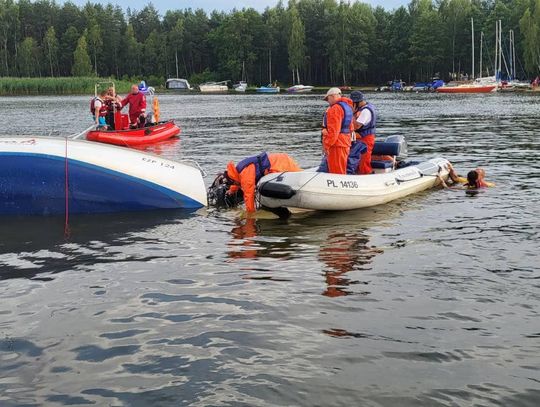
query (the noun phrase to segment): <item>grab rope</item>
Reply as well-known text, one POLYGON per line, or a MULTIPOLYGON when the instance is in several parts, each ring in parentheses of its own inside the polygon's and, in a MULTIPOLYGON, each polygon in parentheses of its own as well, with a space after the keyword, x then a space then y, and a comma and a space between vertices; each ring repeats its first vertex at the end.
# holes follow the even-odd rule
POLYGON ((95 128, 96 126, 94 123, 93 125, 89 127, 83 131, 79 133, 73 134, 66 137, 68 137, 72 139, 77 139, 84 135, 85 134, 89 131, 95 128))
POLYGON ((205 176, 206 178, 207 174, 202 168, 197 161, 188 159, 184 159, 179 161, 182 163, 189 163, 194 164, 194 165, 201 173, 204 178, 205 176))
POLYGON ((65 141, 65 217, 64 232, 64 236, 67 240, 71 235, 69 224, 69 177, 68 154, 68 139, 66 136, 65 141))

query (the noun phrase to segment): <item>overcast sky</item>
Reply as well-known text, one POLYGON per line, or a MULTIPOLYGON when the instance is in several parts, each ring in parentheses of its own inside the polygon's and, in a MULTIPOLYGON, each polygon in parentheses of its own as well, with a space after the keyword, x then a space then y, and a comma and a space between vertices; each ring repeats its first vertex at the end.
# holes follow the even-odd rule
MULTIPOLYGON (((240 9, 246 7, 252 7, 261 11, 268 6, 274 6, 278 0, 171 0, 153 0, 152 2, 162 15, 166 10, 173 9, 180 9, 191 8, 193 9, 202 8, 210 12, 215 9, 224 10, 230 10, 234 8, 240 9)), ((106 4, 110 2, 121 6, 125 9, 128 7, 139 10, 149 3, 149 0, 124 0, 110 1, 92 0, 91 2, 101 3, 106 4)), ((399 0, 363 0, 363 2, 376 6, 380 5, 389 10, 409 3, 409 1, 399 0)), ((81 5, 85 4, 87 0, 74 0, 74 3, 81 5)), ((285 6, 289 1, 285 0, 283 2, 285 6)))

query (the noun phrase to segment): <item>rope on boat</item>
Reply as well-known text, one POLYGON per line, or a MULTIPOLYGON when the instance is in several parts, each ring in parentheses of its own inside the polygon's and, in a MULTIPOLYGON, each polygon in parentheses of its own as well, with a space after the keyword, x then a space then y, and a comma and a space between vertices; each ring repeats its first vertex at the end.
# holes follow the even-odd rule
POLYGON ((69 177, 68 154, 68 136, 65 139, 65 217, 64 232, 64 236, 67 240, 70 237, 71 233, 69 225, 69 177))
POLYGON ((204 178, 205 176, 206 178, 207 174, 199 164, 197 161, 188 159, 184 159, 179 162, 184 163, 189 163, 194 164, 194 165, 201 173, 204 178))
POLYGON ((79 133, 73 134, 66 137, 68 137, 72 139, 77 139, 84 135, 89 131, 95 128, 95 124, 93 124, 93 125, 89 127, 83 131, 79 133))

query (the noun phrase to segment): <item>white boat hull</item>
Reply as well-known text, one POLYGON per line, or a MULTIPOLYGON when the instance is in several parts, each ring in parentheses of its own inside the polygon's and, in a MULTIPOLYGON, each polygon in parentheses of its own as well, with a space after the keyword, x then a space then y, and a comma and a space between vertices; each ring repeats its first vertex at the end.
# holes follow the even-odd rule
POLYGON ((281 208, 337 211, 357 209, 379 205, 428 189, 440 184, 439 175, 444 179, 448 179, 447 160, 442 158, 435 158, 413 166, 409 166, 392 172, 367 175, 347 175, 320 173, 310 170, 300 172, 276 173, 270 174, 262 178, 258 184, 261 205, 270 208, 281 208), (293 195, 285 198, 280 192, 276 193, 270 190, 281 190, 286 196, 289 190, 293 195))
POLYGON ((200 170, 194 167, 135 150, 91 142, 56 138, 22 137, 0 138, 0 215, 49 215, 65 213, 67 203, 69 213, 95 213, 150 210, 157 209, 196 209, 207 205, 206 190, 200 170))

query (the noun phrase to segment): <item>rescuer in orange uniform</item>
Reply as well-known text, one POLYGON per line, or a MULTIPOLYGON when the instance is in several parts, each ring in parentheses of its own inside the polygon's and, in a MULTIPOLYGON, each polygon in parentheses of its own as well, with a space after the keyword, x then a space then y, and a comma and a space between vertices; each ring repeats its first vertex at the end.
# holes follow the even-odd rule
POLYGON ((256 212, 255 200, 256 184, 263 176, 272 173, 302 171, 298 165, 291 157, 284 153, 269 153, 264 152, 256 156, 248 157, 241 161, 235 166, 232 161, 228 163, 226 171, 224 175, 232 184, 227 193, 230 194, 235 194, 240 188, 243 192, 245 205, 248 212, 256 212))
POLYGON ((371 165, 372 153, 375 143, 375 139, 377 118, 374 106, 370 103, 366 102, 363 94, 359 91, 353 91, 350 96, 350 97, 354 104, 354 115, 353 126, 356 136, 356 142, 360 141, 366 145, 367 151, 361 155, 360 162, 358 168, 358 173, 363 175, 370 174, 373 172, 371 165))
POLYGON ((330 88, 324 98, 330 106, 324 114, 322 136, 323 149, 326 156, 327 164, 329 173, 343 174, 347 174, 347 161, 351 144, 352 122, 353 118, 352 101, 347 98, 343 98, 339 88, 330 88))

